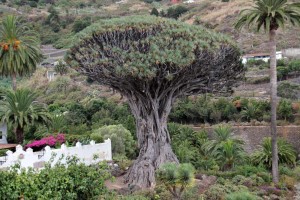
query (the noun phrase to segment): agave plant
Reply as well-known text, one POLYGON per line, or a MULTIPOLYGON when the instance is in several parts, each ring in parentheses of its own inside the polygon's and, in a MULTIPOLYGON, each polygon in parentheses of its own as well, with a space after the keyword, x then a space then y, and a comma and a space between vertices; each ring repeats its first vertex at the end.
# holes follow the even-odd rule
MULTIPOLYGON (((271 139, 272 138, 268 137, 263 140, 263 141, 262 145, 261 145, 259 150, 256 151, 252 154, 251 159, 254 164, 262 164, 269 169, 271 169, 272 165, 272 156, 271 139)), ((277 141, 278 149, 278 153, 279 163, 283 164, 287 164, 293 166, 295 166, 296 162, 296 152, 292 145, 282 138, 278 138, 278 143, 277 141)))

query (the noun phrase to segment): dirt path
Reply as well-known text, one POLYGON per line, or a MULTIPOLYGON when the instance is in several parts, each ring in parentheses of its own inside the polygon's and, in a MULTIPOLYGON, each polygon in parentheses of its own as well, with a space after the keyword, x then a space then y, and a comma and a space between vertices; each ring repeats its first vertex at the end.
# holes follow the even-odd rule
POLYGON ((124 176, 119 176, 121 177, 116 177, 114 181, 109 180, 105 181, 105 183, 106 187, 110 190, 120 190, 121 188, 125 188, 129 186, 126 184, 124 184, 124 176))
POLYGON ((295 200, 300 200, 300 184, 299 182, 296 186, 295 184, 296 194, 294 197, 295 200))

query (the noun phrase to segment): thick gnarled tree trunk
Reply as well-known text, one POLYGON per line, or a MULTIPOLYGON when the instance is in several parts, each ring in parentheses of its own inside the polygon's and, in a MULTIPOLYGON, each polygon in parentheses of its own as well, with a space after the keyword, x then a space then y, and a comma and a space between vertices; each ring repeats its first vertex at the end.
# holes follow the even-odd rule
POLYGON ((137 185, 143 188, 155 186, 155 170, 159 168, 163 164, 167 162, 173 162, 178 163, 178 160, 176 156, 173 152, 171 146, 171 141, 167 127, 167 118, 171 109, 171 99, 164 101, 166 104, 153 103, 159 101, 148 99, 148 104, 142 104, 141 101, 135 101, 129 100, 129 104, 136 119, 137 135, 138 141, 138 145, 140 149, 138 158, 136 160, 129 170, 125 179, 125 182, 131 185, 137 185))
POLYGON ((269 34, 270 38, 270 86, 271 114, 271 130, 272 150, 272 174, 274 184, 279 182, 278 159, 278 155, 277 138, 277 124, 276 122, 277 116, 276 112, 277 108, 277 81, 276 60, 276 30, 272 29, 269 34))

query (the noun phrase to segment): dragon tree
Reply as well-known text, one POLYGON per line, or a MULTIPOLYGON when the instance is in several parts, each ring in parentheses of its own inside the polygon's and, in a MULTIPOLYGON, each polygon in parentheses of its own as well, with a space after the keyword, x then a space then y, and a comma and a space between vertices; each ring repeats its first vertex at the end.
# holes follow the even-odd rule
POLYGON ((138 185, 143 188, 155 186, 155 170, 165 163, 170 162, 178 163, 178 159, 171 149, 171 141, 167 127, 168 116, 176 99, 180 97, 204 93, 228 93, 235 84, 242 78, 244 70, 240 60, 240 52, 236 45, 227 37, 200 27, 191 25, 181 22, 154 17, 134 16, 108 20, 91 26, 79 33, 77 42, 70 50, 66 59, 68 63, 81 73, 102 84, 110 87, 118 91, 127 98, 132 113, 135 117, 139 151, 139 156, 127 172, 124 182, 134 185, 138 185))

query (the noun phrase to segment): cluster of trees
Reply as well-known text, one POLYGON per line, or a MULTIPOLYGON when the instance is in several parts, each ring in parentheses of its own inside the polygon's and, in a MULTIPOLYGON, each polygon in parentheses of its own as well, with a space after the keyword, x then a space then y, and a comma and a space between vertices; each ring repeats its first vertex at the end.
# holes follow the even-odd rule
POLYGON ((150 15, 152 15, 164 17, 178 19, 180 16, 188 11, 188 8, 184 7, 185 6, 177 5, 179 6, 174 6, 167 9, 167 11, 161 10, 160 12, 155 8, 152 9, 150 13, 150 15))

